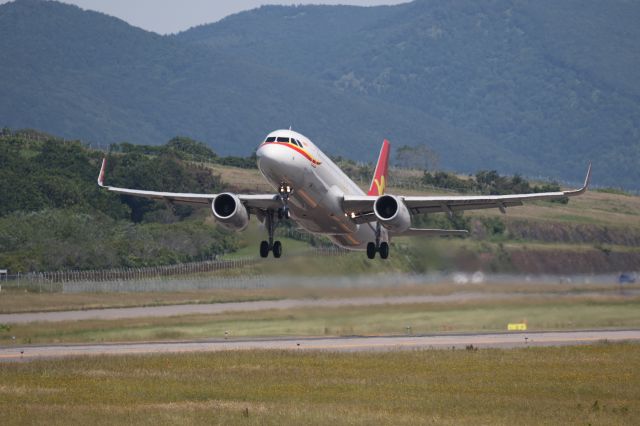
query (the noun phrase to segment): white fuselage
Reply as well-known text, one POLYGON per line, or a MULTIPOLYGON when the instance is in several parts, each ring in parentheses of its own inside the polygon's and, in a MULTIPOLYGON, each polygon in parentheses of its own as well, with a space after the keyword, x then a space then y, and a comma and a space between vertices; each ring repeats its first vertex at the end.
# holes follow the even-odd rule
MULTIPOLYGON (((277 190, 284 184, 292 188, 289 203, 292 219, 309 233, 327 235, 335 244, 349 249, 364 250, 368 242, 375 242, 376 222, 357 225, 346 215, 342 206, 342 196, 347 195, 364 195, 364 191, 354 182, 347 175, 307 138, 301 134, 290 130, 279 130, 268 134, 266 141, 260 145, 256 153, 258 158, 258 168, 270 184, 277 190), (287 139, 292 142, 277 142, 279 137, 281 141, 287 139)), ((388 241, 387 231, 382 227, 379 241, 388 241)))

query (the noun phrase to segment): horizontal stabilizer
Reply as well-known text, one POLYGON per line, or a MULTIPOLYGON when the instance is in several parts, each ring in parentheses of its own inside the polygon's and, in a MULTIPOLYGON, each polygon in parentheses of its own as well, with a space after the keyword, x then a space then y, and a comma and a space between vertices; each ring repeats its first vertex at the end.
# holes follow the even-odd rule
POLYGON ((469 232, 466 230, 459 230, 437 229, 426 229, 411 228, 401 233, 392 233, 392 235, 397 236, 468 236, 469 232))

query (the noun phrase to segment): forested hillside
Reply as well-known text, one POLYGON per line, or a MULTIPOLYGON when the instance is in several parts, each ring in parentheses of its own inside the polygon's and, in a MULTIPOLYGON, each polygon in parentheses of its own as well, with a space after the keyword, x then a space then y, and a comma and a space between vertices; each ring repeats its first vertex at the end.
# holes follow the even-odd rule
MULTIPOLYGON (((209 209, 162 203, 128 196, 119 196, 99 188, 96 179, 104 152, 90 148, 78 141, 62 139, 33 130, 12 131, 6 128, 0 131, 0 267, 15 272, 154 266, 202 260, 237 251, 239 255, 256 255, 256 243, 265 235, 255 219, 246 233, 228 232, 216 226, 209 209)), ((422 272, 428 269, 448 269, 541 272, 600 272, 636 268, 638 256, 640 198, 618 192, 589 191, 586 195, 568 201, 531 203, 510 210, 506 216, 491 210, 454 214, 451 218, 443 214, 414 216, 414 226, 470 230, 469 239, 398 239, 393 241, 398 263, 390 265, 391 270, 409 259, 411 272, 422 272)), ((218 193, 223 190, 247 193, 271 191, 257 169, 254 157, 222 157, 203 144, 186 137, 175 137, 161 145, 113 144, 107 157, 106 184, 142 189, 203 193, 218 193)), ((395 194, 417 194, 444 193, 501 194, 558 191, 556 183, 531 182, 519 176, 504 176, 491 169, 464 176, 450 173, 391 168, 388 191, 395 194)), ((335 159, 350 177, 366 188, 374 166, 345 159, 335 159)), ((280 235, 322 245, 323 237, 303 235, 295 231, 295 223, 283 223, 280 235)), ((305 243, 296 241, 288 262, 300 262, 305 243)), ((350 258, 362 268, 368 268, 360 252, 350 258)))
MULTIPOLYGON (((351 96, 364 94, 380 100, 419 110, 452 126, 493 141, 498 146, 524 156, 531 161, 515 162, 504 168, 508 173, 549 174, 578 180, 582 165, 589 159, 596 161, 597 181, 621 184, 636 188, 640 175, 636 166, 640 161, 640 57, 640 3, 618 1, 606 2, 577 0, 563 1, 455 1, 418 0, 404 5, 379 8, 338 8, 328 6, 266 7, 233 16, 218 23, 194 28, 179 35, 179 39, 203 44, 311 76, 351 96)), ((452 152, 444 152, 445 164, 450 164, 452 152)), ((480 153, 487 148, 478 143, 472 150, 480 153)))
POLYGON ((22 0, 0 5, 0 126, 38 128, 61 136, 104 145, 123 142, 159 145, 178 133, 203 141, 220 154, 249 156, 267 132, 291 126, 310 137, 329 154, 372 161, 384 136, 397 146, 425 144, 438 155, 440 168, 465 172, 483 169, 580 182, 588 160, 594 160, 594 184, 640 189, 640 77, 636 70, 640 67, 640 3, 619 1, 607 2, 571 0, 556 2, 549 0, 524 2, 515 0, 447 2, 420 0, 398 6, 365 8, 338 6, 263 7, 173 36, 162 36, 135 28, 118 19, 52 1, 22 0))
POLYGON ((455 164, 476 168, 496 155, 504 166, 510 161, 524 161, 520 157, 495 147, 483 153, 472 154, 473 143, 491 147, 491 142, 451 127, 419 112, 362 97, 345 96, 338 90, 280 67, 273 67, 220 50, 193 46, 132 27, 117 19, 54 2, 35 0, 22 0, 0 6, 0 49, 10 60, 0 61, 0 124, 15 128, 30 127, 45 130, 60 136, 100 143, 128 142, 159 145, 178 133, 206 142, 221 154, 250 155, 270 130, 292 126, 312 138, 330 153, 353 156, 361 155, 367 160, 373 159, 383 138, 391 134, 397 143, 412 144, 418 141, 455 149, 462 154, 455 164))
MULTIPOLYGON (((149 266, 205 259, 235 249, 236 236, 203 221, 204 214, 188 207, 178 206, 173 210, 162 204, 130 197, 121 197, 100 189, 95 182, 103 153, 88 149, 76 141, 66 141, 34 131, 9 132, 6 128, 0 136, 0 247, 0 265, 15 272, 50 270, 149 266)), ((209 193, 220 190, 220 179, 204 168, 187 165, 186 161, 198 153, 208 152, 205 146, 179 137, 160 147, 151 155, 137 151, 129 152, 128 146, 115 146, 108 167, 108 183, 115 185, 179 191, 184 190, 209 193)))

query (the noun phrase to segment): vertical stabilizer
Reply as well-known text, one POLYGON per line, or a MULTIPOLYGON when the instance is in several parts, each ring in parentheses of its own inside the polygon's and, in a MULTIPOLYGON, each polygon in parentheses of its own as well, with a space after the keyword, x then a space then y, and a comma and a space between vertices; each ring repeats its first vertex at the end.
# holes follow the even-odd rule
POLYGON ((367 195, 374 196, 384 195, 385 192, 386 184, 388 180, 388 164, 390 148, 390 144, 388 140, 384 139, 375 170, 373 179, 367 195))

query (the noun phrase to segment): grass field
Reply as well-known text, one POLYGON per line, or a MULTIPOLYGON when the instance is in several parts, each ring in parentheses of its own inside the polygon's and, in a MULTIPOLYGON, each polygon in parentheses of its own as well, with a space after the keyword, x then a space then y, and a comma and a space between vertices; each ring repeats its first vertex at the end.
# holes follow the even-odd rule
POLYGON ((11 344, 13 335, 20 344, 62 342, 108 342, 223 338, 228 331, 231 337, 377 335, 405 334, 408 325, 414 334, 446 332, 472 332, 505 331, 508 323, 526 321, 530 330, 629 328, 640 328, 640 298, 600 297, 596 298, 579 296, 556 300, 551 296, 531 297, 496 301, 464 301, 453 303, 431 303, 427 304, 302 308, 216 314, 113 320, 95 320, 18 324, 0 330, 0 344, 11 344))
MULTIPOLYGON (((29 292, 19 289, 3 289, 0 295, 0 314, 61 311, 186 304, 200 304, 287 299, 320 299, 362 297, 382 297, 424 295, 444 295, 464 291, 488 293, 505 293, 534 295, 543 293, 548 296, 552 295, 592 293, 596 292, 602 295, 615 295, 620 293, 620 287, 609 284, 592 284, 588 285, 563 283, 553 284, 542 284, 523 281, 519 282, 470 284, 466 286, 447 281, 438 283, 408 284, 400 282, 393 286, 351 287, 347 285, 342 287, 320 287, 312 285, 301 285, 310 280, 301 277, 298 287, 266 288, 257 288, 253 289, 237 288, 201 290, 124 293, 39 293, 29 292)), ((624 290, 632 291, 640 290, 640 284, 625 284, 624 290)), ((328 263, 324 257, 318 261, 318 268, 328 263)), ((341 262, 331 258, 331 264, 334 268, 341 262)), ((377 278, 372 276, 372 282, 377 278)))
POLYGON ((28 312, 41 312, 114 308, 184 304, 221 303, 245 301, 281 299, 285 297, 284 291, 265 289, 217 289, 209 290, 162 292, 120 293, 36 293, 13 290, 4 290, 0 296, 0 314, 28 312))
POLYGON ((383 353, 273 352, 253 351, 179 355, 92 357, 0 364, 0 409, 3 424, 194 424, 493 424, 638 424, 640 417, 640 346, 631 344, 597 344, 587 346, 502 350, 494 349, 478 350, 394 352, 383 353))

